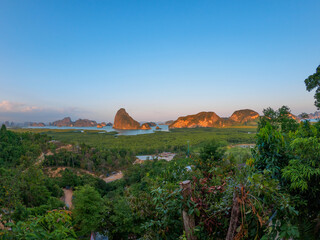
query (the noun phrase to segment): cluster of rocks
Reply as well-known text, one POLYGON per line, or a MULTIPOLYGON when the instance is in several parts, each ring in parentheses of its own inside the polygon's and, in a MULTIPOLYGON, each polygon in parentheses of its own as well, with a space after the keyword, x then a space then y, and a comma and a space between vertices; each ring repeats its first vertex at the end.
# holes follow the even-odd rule
POLYGON ((53 126, 60 127, 96 127, 101 128, 105 126, 112 126, 112 123, 108 123, 108 124, 104 122, 100 123, 95 122, 97 121, 86 119, 79 119, 73 122, 70 117, 66 117, 61 120, 58 120, 48 124, 47 126, 46 124, 39 122, 41 123, 30 123, 30 126, 37 127, 53 126))
MULTIPOLYGON (((320 119, 320 111, 315 111, 317 112, 307 114, 307 119, 320 119)), ((301 113, 299 116, 299 118, 304 118, 304 115, 303 117, 301 113)))
MULTIPOLYGON (((201 112, 196 114, 180 117, 176 121, 171 120, 164 123, 165 125, 169 125, 169 129, 180 128, 211 127, 217 127, 219 128, 232 126, 256 124, 259 118, 259 114, 255 111, 248 109, 236 110, 229 118, 223 118, 219 116, 214 112, 201 112)), ((87 119, 79 119, 73 122, 70 117, 66 117, 48 124, 48 126, 66 127, 93 127, 102 128, 106 126, 113 126, 114 129, 125 130, 148 130, 152 127, 156 127, 156 131, 162 129, 154 122, 146 122, 141 124, 135 120, 128 114, 124 108, 120 108, 117 112, 114 119, 114 124, 105 122, 97 123, 96 121, 87 119)), ((45 123, 41 122, 38 123, 32 122, 28 123, 23 123, 29 126, 38 127, 43 127, 47 126, 45 123)), ((313 114, 309 114, 310 118, 320 118, 320 111, 313 114)), ((298 117, 291 114, 290 115, 292 118, 298 120, 298 117)), ((14 123, 4 122, 9 126, 13 126, 14 123)))
POLYGON ((120 108, 122 109, 119 109, 115 116, 113 128, 115 129, 128 130, 135 130, 139 129, 143 130, 147 130, 151 129, 152 126, 156 126, 156 123, 152 122, 147 122, 140 125, 140 123, 132 118, 126 111, 124 108, 120 108))
POLYGON ((197 114, 180 117, 169 125, 169 128, 173 129, 174 128, 184 128, 207 127, 225 127, 237 125, 243 125, 255 122, 257 122, 259 115, 258 113, 252 110, 248 109, 244 109, 242 110, 238 110, 233 113, 230 118, 222 118, 218 116, 215 112, 201 112, 197 114))
MULTIPOLYGON (((259 117, 258 113, 252 110, 248 109, 242 109, 234 112, 230 118, 223 118, 219 117, 216 113, 212 112, 201 112, 197 114, 193 115, 189 115, 184 117, 180 117, 175 121, 169 121, 165 123, 169 125, 169 128, 184 128, 207 127, 224 127, 236 125, 242 125, 257 121, 259 117)), ((135 120, 128 114, 124 108, 121 108, 117 113, 115 117, 114 122, 113 128, 118 129, 128 130, 133 129, 151 129, 151 126, 155 126, 157 124, 150 122, 141 124, 135 120)), ((157 129, 161 129, 158 126, 157 129)))
MULTIPOLYGON (((259 114, 253 110, 247 109, 239 110, 234 112, 230 118, 223 118, 219 117, 216 113, 212 112, 201 112, 197 114, 180 117, 175 121, 167 121, 165 124, 169 125, 169 128, 184 128, 207 127, 226 127, 236 125, 242 125, 257 121, 259 114)), ((124 108, 120 108, 117 112, 114 119, 114 124, 102 122, 103 123, 97 123, 96 121, 85 119, 79 119, 74 122, 68 117, 50 123, 50 126, 65 127, 93 127, 102 128, 106 126, 113 126, 114 129, 127 130, 148 130, 152 127, 157 126, 156 130, 160 129, 155 122, 148 122, 141 124, 135 120, 128 114, 124 108)), ((31 127, 32 126, 39 127, 43 127, 46 125, 43 123, 32 123, 31 127)))
MULTIPOLYGON (((60 120, 55 121, 49 124, 49 126, 66 127, 93 127, 102 128, 106 126, 113 126, 114 129, 129 130, 141 129, 142 130, 147 130, 151 129, 151 127, 157 126, 157 124, 153 122, 147 122, 140 125, 140 123, 135 120, 128 114, 124 108, 120 108, 122 109, 119 109, 115 116, 114 123, 115 124, 103 122, 99 123, 93 120, 83 119, 79 119, 74 122, 72 121, 70 117, 66 117, 60 120)), ((47 126, 43 123, 31 123, 30 126, 37 127, 44 127, 47 126)), ((161 129, 158 126, 157 130, 161 129)))
POLYGON ((51 125, 53 126, 62 127, 96 127, 98 125, 96 121, 87 119, 79 119, 74 122, 73 121, 72 122, 70 117, 67 117, 61 120, 54 121, 51 125))

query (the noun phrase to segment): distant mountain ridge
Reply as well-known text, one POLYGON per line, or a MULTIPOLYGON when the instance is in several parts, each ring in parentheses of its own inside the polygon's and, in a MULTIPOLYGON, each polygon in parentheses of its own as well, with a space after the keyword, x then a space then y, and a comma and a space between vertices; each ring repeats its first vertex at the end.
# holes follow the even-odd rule
POLYGON ((164 123, 166 125, 171 125, 174 121, 175 120, 169 120, 164 123))
POLYGON ((72 121, 70 117, 66 117, 61 120, 54 121, 54 122, 50 124, 51 126, 64 127, 96 127, 98 125, 96 121, 87 119, 79 119, 74 122, 72 121))
MULTIPOLYGON (((198 112, 200 113, 179 117, 176 121, 171 120, 161 124, 167 124, 170 129, 179 128, 213 127, 220 128, 232 126, 257 125, 260 115, 256 111, 249 109, 242 109, 236 111, 228 118, 218 116, 215 112, 210 111, 206 112, 198 112)), ((4 124, 9 127, 29 126, 38 127, 52 126, 61 127, 93 127, 102 128, 106 126, 112 126, 116 129, 129 130, 148 130, 152 127, 156 127, 158 123, 152 122, 139 122, 135 120, 128 114, 124 108, 120 108, 117 112, 114 119, 114 124, 105 122, 97 123, 96 121, 87 119, 79 119, 73 122, 69 116, 62 119, 50 123, 36 122, 26 122, 22 124, 16 124, 12 122, 5 122, 4 124)), ((308 114, 310 119, 315 119, 320 118, 320 111, 308 114)), ((290 114, 292 118, 298 121, 300 119, 294 115, 290 114)))
POLYGON ((65 118, 53 122, 48 124, 40 123, 33 122, 29 124, 29 126, 38 127, 52 126, 61 127, 94 127, 101 126, 105 126, 108 124, 104 123, 98 124, 96 121, 87 119, 79 119, 73 122, 70 117, 65 117, 65 118))
POLYGON ((215 112, 201 112, 197 114, 180 117, 175 121, 169 125, 169 129, 180 128, 184 128, 207 127, 216 127, 221 128, 230 126, 239 125, 256 124, 259 117, 258 113, 252 110, 248 109, 241 109, 243 110, 238 110, 233 113, 230 118, 222 118, 218 116, 215 112))
POLYGON ((31 123, 30 126, 35 127, 43 127, 46 125, 44 123, 40 122, 38 123, 31 123))
POLYGON ((309 119, 320 119, 320 111, 317 111, 313 113, 309 113, 308 116, 309 119))
POLYGON ((50 123, 50 125, 60 127, 71 127, 73 126, 73 122, 72 122, 70 117, 66 117, 61 120, 54 121, 53 123, 50 123))
POLYGON ((229 119, 230 120, 234 122, 242 123, 246 123, 252 121, 253 121, 259 118, 259 114, 255 111, 248 109, 244 109, 242 110, 238 110, 233 113, 229 119))

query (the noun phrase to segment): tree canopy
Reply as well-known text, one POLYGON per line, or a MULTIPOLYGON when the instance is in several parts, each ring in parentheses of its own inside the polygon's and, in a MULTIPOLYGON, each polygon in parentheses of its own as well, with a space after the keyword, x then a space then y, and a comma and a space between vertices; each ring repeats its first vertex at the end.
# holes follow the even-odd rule
POLYGON ((314 94, 315 101, 315 105, 319 110, 320 108, 320 64, 315 71, 317 72, 311 75, 306 79, 305 80, 306 89, 310 92, 311 90, 316 89, 315 96, 314 94))

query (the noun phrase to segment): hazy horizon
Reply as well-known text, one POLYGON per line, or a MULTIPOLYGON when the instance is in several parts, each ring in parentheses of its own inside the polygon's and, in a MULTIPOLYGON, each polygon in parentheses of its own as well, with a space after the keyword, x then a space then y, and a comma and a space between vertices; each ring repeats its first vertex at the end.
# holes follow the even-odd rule
MULTIPOLYGON (((1 117, 0 122, 4 122, 6 121, 18 123, 31 122, 36 122, 51 123, 57 120, 60 120, 66 117, 70 117, 72 121, 75 121, 79 119, 85 119, 94 120, 98 122, 109 122, 113 123, 114 117, 113 115, 113 118, 109 120, 103 119, 97 119, 88 117, 84 117, 73 115, 74 116, 68 115, 63 115, 63 113, 60 113, 60 115, 54 114, 49 113, 51 112, 41 112, 41 114, 44 118, 42 119, 46 119, 51 116, 53 117, 52 119, 48 120, 45 120, 41 121, 41 116, 34 120, 36 115, 32 112, 28 113, 25 112, 21 113, 12 112, 7 112, 8 115, 11 120, 1 116, 7 116, 5 115, 0 116, 1 117), (22 113, 23 118, 23 121, 19 120, 21 116, 22 113), (55 118, 53 118, 59 115, 61 117, 55 118), (15 119, 19 119, 17 120, 13 120, 15 119)), ((152 119, 153 118, 147 119, 142 119, 136 118, 136 114, 134 113, 128 112, 126 108, 126 110, 129 115, 139 122, 163 122, 171 120, 176 120, 177 118, 189 115, 193 115, 203 111, 192 112, 184 114, 179 115, 178 113, 176 117, 160 120, 152 119)), ((234 111, 241 110, 245 109, 244 108, 242 109, 236 109, 228 114, 224 115, 220 114, 216 111, 211 110, 207 110, 204 112, 215 112, 219 117, 226 118, 230 117, 234 111)), ((257 111, 260 115, 262 115, 262 111, 257 111)), ((313 112, 306 112, 309 113, 313 113, 318 111, 320 110, 316 110, 313 112)), ((298 115, 301 113, 296 113, 296 114, 292 111, 294 115, 298 115)), ((255 111, 257 110, 252 109, 250 109, 255 111)), ((114 116, 116 113, 115 111, 114 116)), ((1 102, 0 105, 1 107, 1 102)))
POLYGON ((181 116, 193 114, 203 111, 213 111, 222 117, 229 117, 235 110, 251 108, 261 114, 263 109, 269 107, 278 108, 284 105, 289 106, 295 115, 305 112, 310 113, 316 111, 313 98, 314 92, 307 92, 303 80, 314 73, 319 64, 320 48, 320 32, 316 30, 319 26, 320 16, 317 11, 320 6, 319 1, 232 1, 225 2, 211 1, 163 1, 159 2, 147 1, 107 1, 103 2, 81 1, 25 1, 5 0, 0 3, 0 121, 30 122, 50 122, 69 116, 74 120, 84 118, 99 121, 112 122, 118 109, 122 107, 137 121, 161 121, 174 120, 181 116))

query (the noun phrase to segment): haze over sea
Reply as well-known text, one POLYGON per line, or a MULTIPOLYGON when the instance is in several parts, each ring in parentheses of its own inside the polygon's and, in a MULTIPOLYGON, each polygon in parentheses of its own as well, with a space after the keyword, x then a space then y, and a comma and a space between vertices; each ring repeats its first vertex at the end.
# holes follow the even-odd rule
POLYGON ((136 130, 129 130, 115 129, 111 126, 106 126, 102 128, 92 127, 58 127, 54 126, 36 127, 27 127, 30 128, 36 128, 55 129, 68 129, 73 130, 76 132, 83 132, 83 130, 99 130, 101 134, 105 133, 106 132, 118 132, 117 136, 118 135, 131 135, 148 134, 153 133, 158 131, 162 131, 166 132, 170 130, 169 129, 167 125, 158 125, 160 129, 157 129, 156 131, 156 127, 151 127, 151 129, 147 130, 138 129, 136 130))

